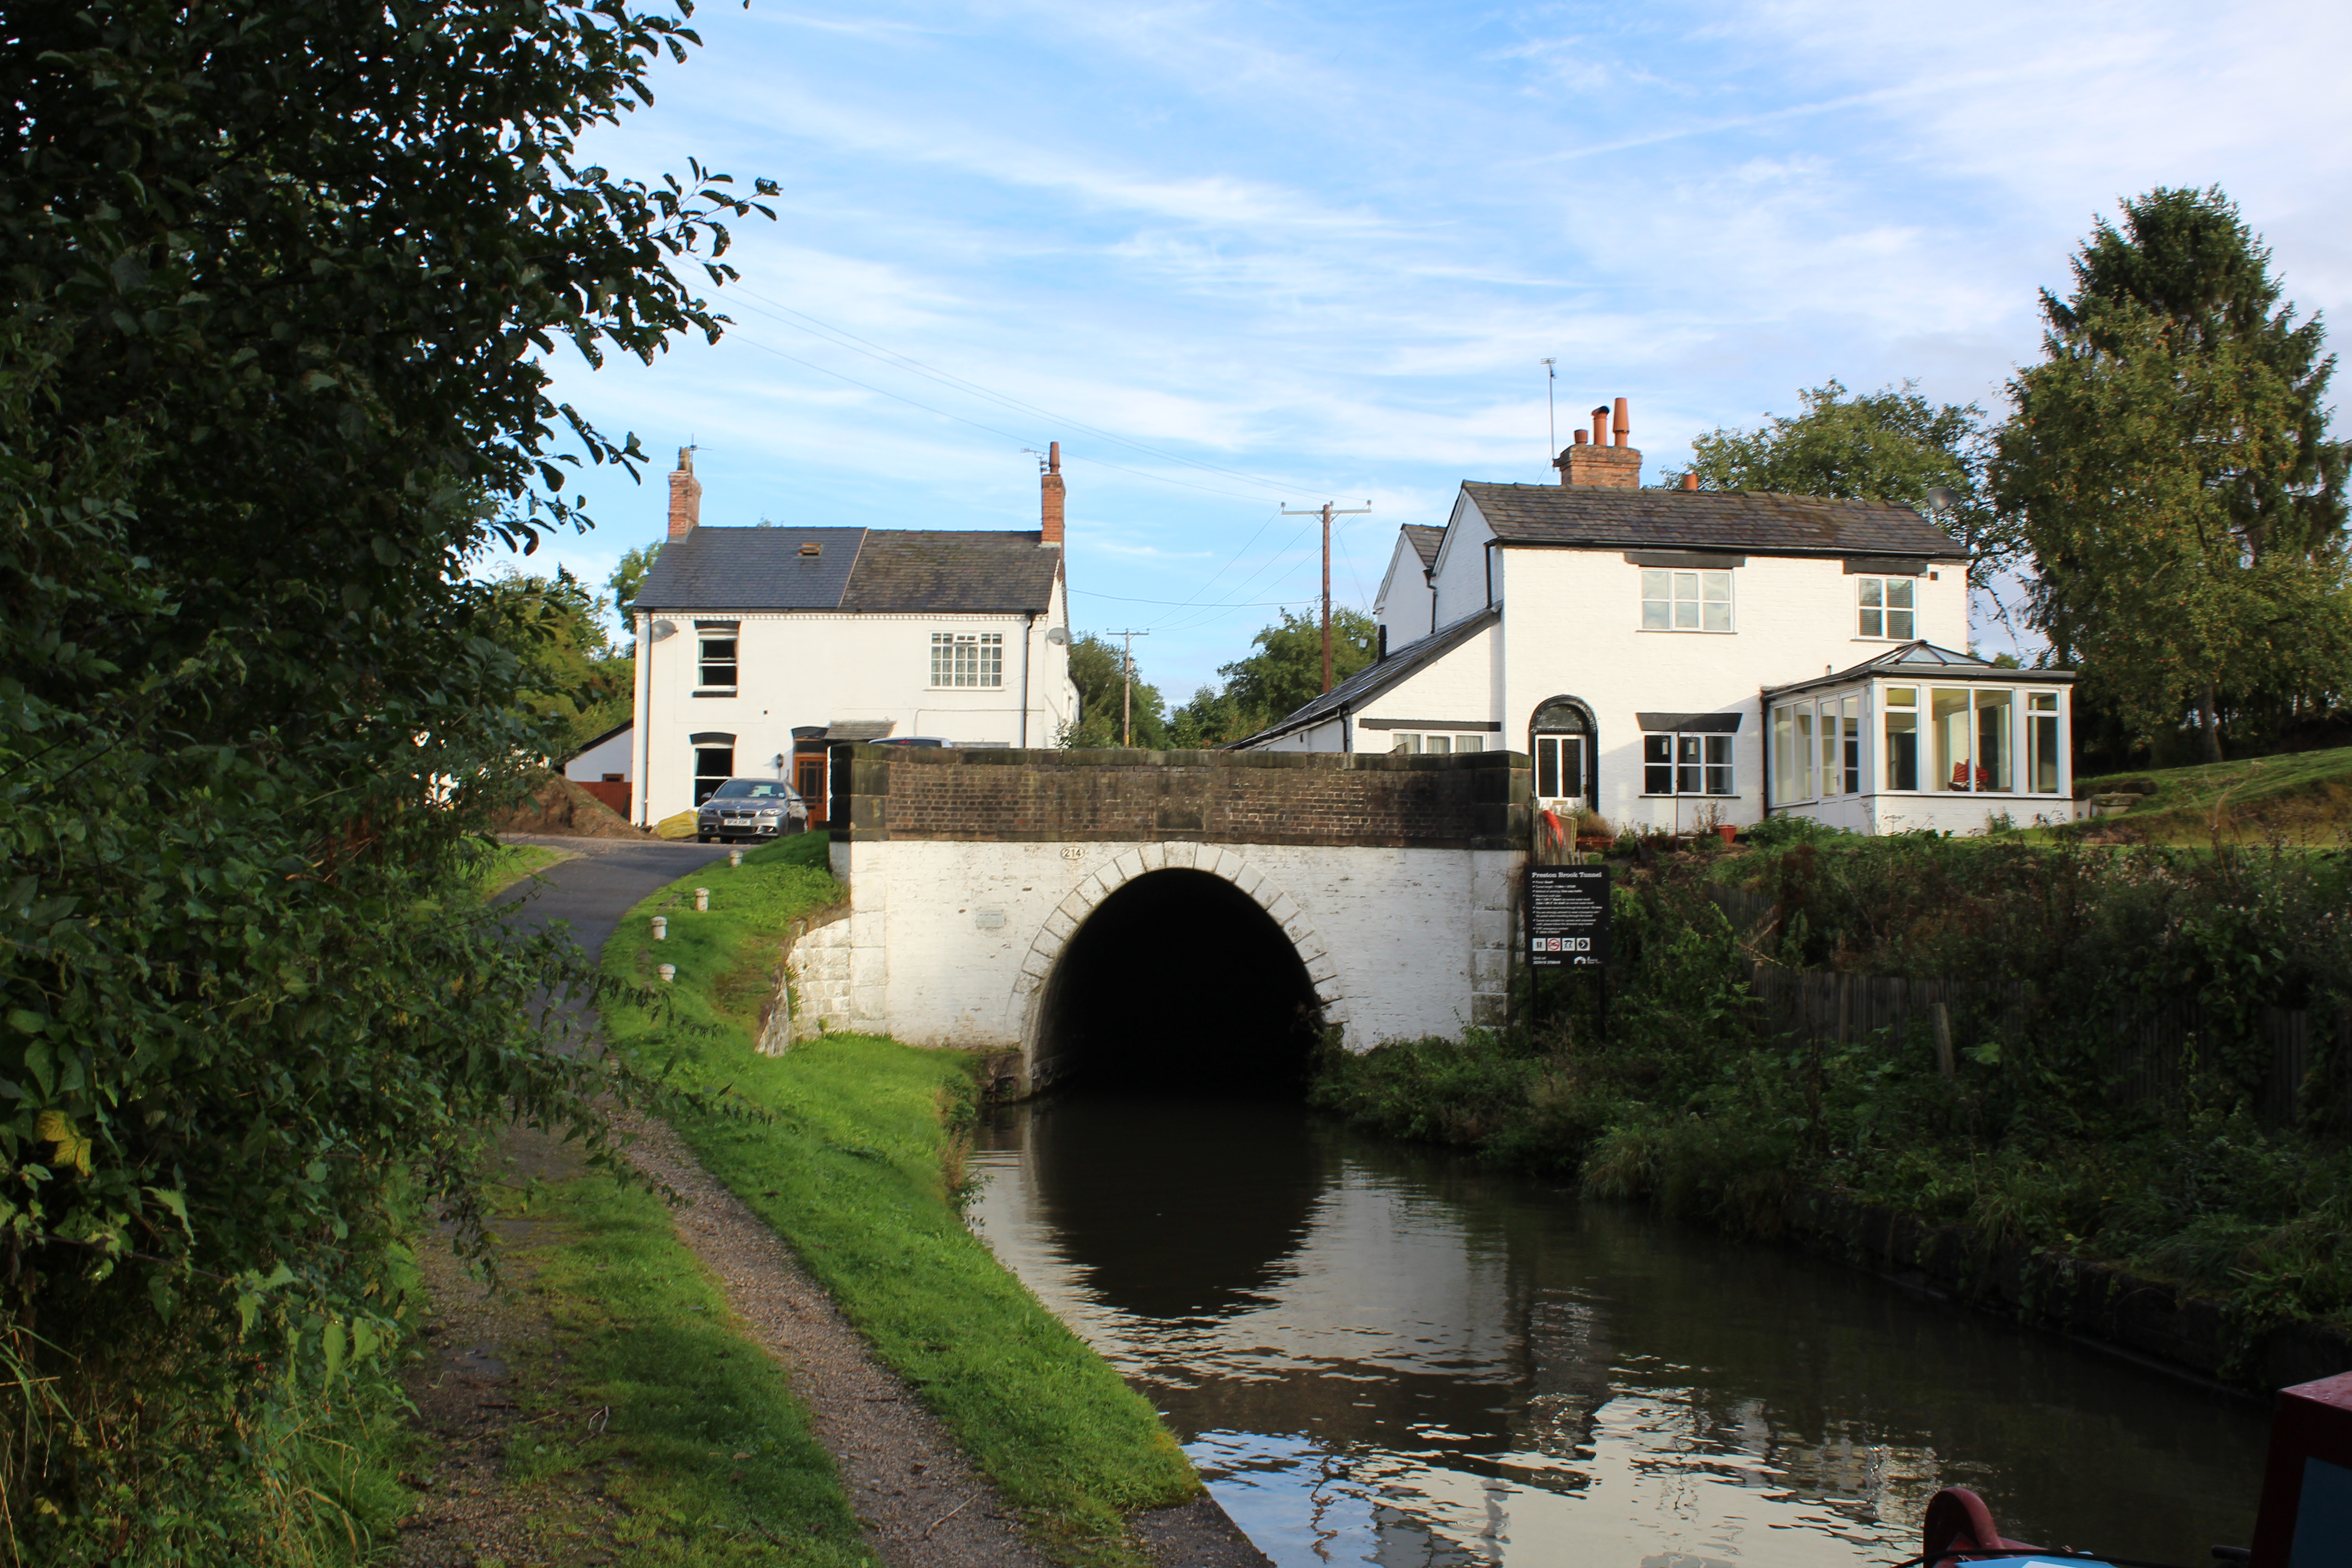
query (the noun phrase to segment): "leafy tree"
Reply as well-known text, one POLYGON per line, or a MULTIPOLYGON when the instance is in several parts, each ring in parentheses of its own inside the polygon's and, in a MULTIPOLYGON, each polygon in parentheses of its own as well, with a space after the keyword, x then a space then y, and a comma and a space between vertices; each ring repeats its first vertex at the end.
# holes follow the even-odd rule
POLYGON ((1137 679, 1129 693, 1123 683, 1125 654, 1122 646, 1087 633, 1074 639, 1069 647, 1069 675, 1080 696, 1080 719, 1066 731, 1062 743, 1071 749, 1110 749, 1124 745, 1126 704, 1131 700, 1131 732, 1134 746, 1157 751, 1169 747, 1164 700, 1156 688, 1137 679))
POLYGON ((2326 438, 2325 391, 2334 367, 2318 318, 2300 323, 2269 271, 2269 255, 2218 187, 2202 192, 2161 188, 2122 205, 2122 226, 2101 220, 2073 262, 2074 291, 2063 301, 2044 291, 2044 358, 2011 384, 2016 413, 1999 436, 2000 504, 2018 523, 2038 563, 2030 613, 2062 660, 2082 665, 2086 697, 2109 708, 2137 739, 2153 740, 2196 712, 2207 757, 2219 759, 2229 716, 2246 715, 2259 727, 2341 702, 2352 672, 2352 595, 2347 595, 2344 445, 2326 438))
POLYGON ((677 18, 564 0, 498 5, 263 0, 228 7, 101 0, 12 10, 0 47, 10 121, 0 244, 0 1372, 26 1398, 0 1430, 0 1530, 26 1562, 255 1563, 329 1505, 288 1477, 288 1436, 349 1405, 396 1326, 402 1275, 393 1246, 422 1209, 479 1238, 482 1130, 513 1116, 604 1143, 606 1097, 645 1092, 629 1062, 561 1048, 535 1000, 586 980, 567 942, 516 940, 464 896, 488 821, 552 726, 524 712, 494 588, 471 579, 481 551, 586 521, 562 492, 569 463, 640 460, 551 400, 544 355, 655 354, 677 333, 722 325, 671 266, 706 253, 704 279, 723 281, 724 217, 752 210, 715 174, 646 187, 577 163, 575 138, 646 98, 649 63, 698 41, 677 18))
MULTIPOLYGON (((1179 747, 1213 747, 1248 737, 1317 698, 1323 691, 1320 616, 1285 611, 1280 624, 1262 628, 1251 640, 1256 652, 1218 669, 1225 683, 1221 690, 1204 687, 1171 718, 1171 731, 1179 747)), ((1335 608, 1332 615, 1333 681, 1335 685, 1372 664, 1377 655, 1378 627, 1367 614, 1353 609, 1335 608)))
POLYGON ((634 658, 614 654, 598 598, 564 567, 551 578, 509 573, 488 584, 488 607, 496 623, 498 638, 515 657, 520 667, 516 707, 524 714, 557 721, 562 727, 555 754, 564 755, 627 718, 634 702, 634 658))
POLYGON ((625 552, 614 570, 606 581, 611 608, 619 620, 628 639, 628 657, 635 658, 633 605, 646 578, 659 552, 662 544, 656 542, 632 548, 625 552))
MULTIPOLYGON (((1696 440, 1689 472, 1697 474, 1700 489, 1880 499, 1927 510, 1932 489, 1950 489, 1955 505, 1941 520, 1969 549, 1971 585, 1992 592, 2001 573, 2016 563, 2019 541, 1990 502, 1985 479, 1992 439, 1979 405, 1931 404, 1910 382, 1856 395, 1834 380, 1798 394, 1805 410, 1796 416, 1772 416, 1758 430, 1718 429, 1696 440)), ((1669 487, 1681 484, 1682 470, 1664 476, 1669 487)))

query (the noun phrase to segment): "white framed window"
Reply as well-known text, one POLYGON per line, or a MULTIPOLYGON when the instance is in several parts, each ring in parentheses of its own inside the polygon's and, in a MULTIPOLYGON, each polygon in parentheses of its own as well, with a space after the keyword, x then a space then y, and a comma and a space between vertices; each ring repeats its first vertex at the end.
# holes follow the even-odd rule
POLYGON ((698 686, 703 689, 733 689, 739 685, 738 637, 733 630, 705 632, 699 637, 698 686))
POLYGON ((1677 570, 1644 568, 1641 574, 1643 630, 1729 632, 1733 630, 1730 570, 1677 570))
POLYGON ((998 633, 969 633, 934 632, 930 643, 930 685, 936 688, 1000 688, 1003 684, 1003 635, 998 633))
POLYGON ((1406 754, 1459 754, 1483 752, 1484 736, 1480 734, 1463 734, 1392 732, 1391 752, 1406 754))
POLYGON ((1865 638, 1909 641, 1916 637, 1916 581, 1908 577, 1857 576, 1859 637, 1865 638))
POLYGON ((1694 795, 1724 797, 1737 795, 1734 733, 1653 732, 1643 735, 1644 795, 1694 795))

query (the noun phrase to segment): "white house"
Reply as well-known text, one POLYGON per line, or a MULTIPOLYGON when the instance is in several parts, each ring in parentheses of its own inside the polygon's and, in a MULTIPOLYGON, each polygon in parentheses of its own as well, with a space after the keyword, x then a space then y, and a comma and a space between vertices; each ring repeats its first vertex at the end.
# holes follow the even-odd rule
POLYGON ((730 775, 789 778, 823 821, 831 743, 921 735, 968 747, 1052 746, 1077 715, 1078 697, 1067 675, 1067 617, 1063 552, 1065 491, 1055 443, 1043 481, 1042 529, 1032 531, 874 529, 852 526, 700 527, 700 489, 686 451, 671 478, 670 531, 632 607, 638 647, 632 772, 637 786, 635 820, 646 826, 695 806, 730 775))
POLYGON ((1459 751, 1505 747, 1531 753, 1539 804, 1596 810, 1620 831, 1753 824, 1769 813, 1797 812, 1864 832, 1920 827, 1980 833, 1990 822, 2072 819, 2071 672, 1999 668, 1967 653, 1969 603, 1965 551, 1942 529, 1910 509, 1883 501, 1641 487, 1622 398, 1559 456, 1560 485, 1464 483, 1445 528, 1402 531, 1376 604, 1381 658, 1242 746, 1310 751, 1459 751))

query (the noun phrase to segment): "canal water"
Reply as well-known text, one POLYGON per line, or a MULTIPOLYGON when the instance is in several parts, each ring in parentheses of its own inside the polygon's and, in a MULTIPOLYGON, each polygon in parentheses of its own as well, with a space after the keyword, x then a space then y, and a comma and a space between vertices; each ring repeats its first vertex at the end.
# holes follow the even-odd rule
POLYGON ((1460 1158, 1365 1138, 1291 1105, 1067 1096, 995 1111, 981 1131, 972 1223, 1010 1268, 1161 1410, 1224 1508, 1277 1564, 1565 1564, 1579 1568, 1811 1568, 1895 1561, 1916 1553, 1925 1500, 1947 1483, 1975 1488, 2014 1539, 2200 1568, 2212 1545, 2248 1542, 2266 1433, 2263 1410, 2060 1339, 1919 1296, 1842 1266, 1476 1168, 1460 1158))

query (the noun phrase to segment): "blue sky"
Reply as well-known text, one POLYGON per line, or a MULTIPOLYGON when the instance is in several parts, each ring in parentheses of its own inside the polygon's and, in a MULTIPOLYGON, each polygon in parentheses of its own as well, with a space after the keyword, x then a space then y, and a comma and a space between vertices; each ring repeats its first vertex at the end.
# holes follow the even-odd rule
MULTIPOLYGON (((1369 606, 1398 524, 1443 522, 1459 480, 1549 480, 1542 365, 1558 360, 1560 437, 1594 403, 1625 395, 1648 478, 1685 459, 1693 436, 1796 408, 1796 390, 1836 376, 1858 389, 1914 377, 1931 396, 1998 405, 2008 375, 2037 353, 2036 289, 2064 285, 2066 258, 2097 213, 2151 184, 2222 184, 2271 244, 2292 300, 2336 319, 2352 288, 2346 174, 2352 160, 2352 6, 2312 5, 1630 5, 867 3, 852 7, 756 0, 698 12, 705 48, 656 72, 656 104, 589 142, 594 157, 640 177, 704 163, 782 182, 777 221, 738 225, 722 343, 683 342, 651 366, 554 361, 559 393, 609 432, 635 431, 662 468, 693 439, 708 523, 1034 528, 1038 447, 1064 443, 1076 626, 1150 629, 1137 661, 1173 700, 1190 695, 1285 605, 1307 607, 1318 575, 1313 525, 1280 508, 1372 504, 1339 531, 1334 601, 1369 606)), ((552 542, 552 557, 599 581, 623 549, 661 537, 666 493, 656 470, 641 488, 607 472, 587 483, 597 531, 552 542)))

